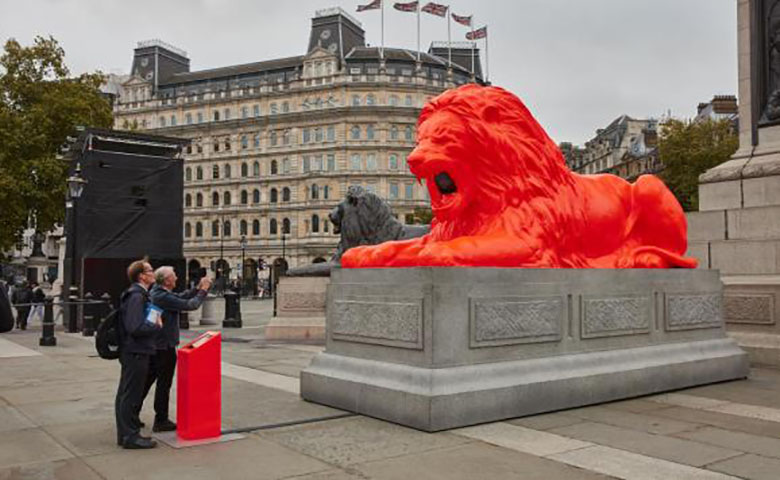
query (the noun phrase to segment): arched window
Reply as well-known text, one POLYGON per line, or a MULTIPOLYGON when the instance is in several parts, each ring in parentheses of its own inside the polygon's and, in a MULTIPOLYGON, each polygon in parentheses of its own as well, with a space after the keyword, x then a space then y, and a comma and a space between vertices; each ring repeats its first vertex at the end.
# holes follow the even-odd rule
POLYGON ((192 233, 192 228, 190 223, 188 221, 186 224, 185 222, 184 234, 185 238, 190 238, 192 233))
POLYGON ((271 174, 274 175, 278 173, 278 164, 276 160, 272 160, 271 163, 271 174))
POLYGON ((219 179, 220 172, 219 171, 219 167, 218 165, 214 165, 212 169, 212 175, 213 179, 219 179))
POLYGON ((239 235, 247 235, 248 231, 248 225, 246 221, 245 220, 241 220, 240 223, 239 235))
POLYGON ((255 235, 259 235, 260 233, 260 224, 259 220, 255 219, 252 224, 252 234, 255 235))
POLYGON ((375 103, 375 96, 372 94, 368 94, 366 98, 366 105, 374 105, 375 103))
POLYGON ((195 228, 195 235, 197 238, 201 238, 203 235, 203 226, 201 222, 197 222, 195 228))
POLYGON ((270 202, 273 203, 277 203, 278 201, 278 192, 276 188, 272 188, 270 192, 270 202))
POLYGON ((407 125, 405 129, 405 140, 410 142, 413 141, 413 128, 411 125, 407 125))
POLYGON ((241 149, 247 149, 248 147, 248 138, 245 134, 240 137, 240 141, 241 149))
POLYGON ((360 96, 358 95, 353 95, 352 98, 352 105, 355 106, 359 106, 361 102, 360 101, 360 96))
POLYGON ((390 131, 390 136, 391 140, 398 140, 399 136, 399 131, 397 126, 396 125, 392 125, 390 131))
POLYGON ((254 189, 256 190, 253 190, 253 200, 252 200, 254 204, 260 203, 260 192, 258 189, 254 189))
POLYGON ((360 138, 360 127, 356 125, 351 128, 351 139, 355 140, 359 140, 360 138))
POLYGON ((240 200, 242 205, 247 205, 248 203, 248 193, 246 190, 242 190, 240 196, 240 200))
POLYGON ((257 161, 253 163, 253 176, 258 177, 260 176, 260 165, 257 161))
POLYGON ((198 166, 196 170, 196 180, 203 180, 203 171, 202 167, 198 166))
POLYGON ((289 145, 290 143, 291 133, 290 135, 290 130, 285 130, 283 133, 283 144, 285 145, 289 145))
POLYGON ((231 178, 231 167, 229 164, 225 164, 224 167, 224 178, 231 178))
POLYGON ((278 233, 277 228, 278 230, 277 224, 277 220, 275 219, 271 219, 270 221, 269 228, 269 232, 271 235, 275 235, 278 233))
POLYGON ((223 233, 225 237, 230 237, 231 235, 231 222, 228 220, 226 220, 223 225, 223 233))
POLYGON ((196 198, 196 207, 202 207, 203 205, 203 196, 201 193, 197 193, 196 198))
POLYGON ((191 207, 192 205, 192 198, 191 194, 186 194, 185 197, 185 207, 191 207))
POLYGON ((398 156, 395 154, 391 154, 389 157, 389 164, 388 166, 390 170, 397 170, 398 168, 398 156))
POLYGON ((329 187, 328 185, 324 185, 323 188, 323 199, 327 200, 329 197, 329 187))
POLYGON ((312 233, 319 233, 319 216, 315 214, 313 214, 311 220, 311 225, 312 233))
POLYGON ((246 163, 242 163, 241 166, 241 177, 247 177, 248 175, 248 166, 246 163))
POLYGON ((366 127, 367 139, 369 140, 373 140, 374 138, 374 127, 373 125, 369 125, 366 127))
POLYGON ((319 189, 318 185, 314 184, 312 184, 311 187, 311 199, 314 200, 318 199, 319 197, 319 189))
POLYGON ((219 235, 219 225, 220 225, 219 221, 216 220, 212 222, 212 237, 218 237, 219 235))
POLYGON ((219 204, 219 196, 218 192, 213 192, 212 195, 212 206, 218 206, 219 204))
POLYGON ((286 234, 290 234, 291 230, 291 224, 289 219, 288 218, 284 218, 282 222, 282 233, 286 234))
POLYGON ((398 106, 399 102, 399 99, 397 95, 391 95, 389 98, 389 102, 390 106, 394 106, 392 107, 398 106))
POLYGON ((185 171, 185 180, 187 181, 191 181, 192 179, 192 169, 189 167, 187 167, 185 171))
POLYGON ((284 187, 282 191, 282 201, 285 202, 289 202, 291 198, 291 192, 289 188, 288 187, 284 187))

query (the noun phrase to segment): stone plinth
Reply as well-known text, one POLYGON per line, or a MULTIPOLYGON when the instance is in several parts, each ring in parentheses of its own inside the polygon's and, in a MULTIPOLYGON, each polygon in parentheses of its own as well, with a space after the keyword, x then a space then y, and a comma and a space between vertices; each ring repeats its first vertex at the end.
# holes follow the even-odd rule
POLYGON ((747 356, 724 332, 722 315, 723 299, 719 272, 700 270, 605 270, 462 268, 412 268, 408 269, 333 269, 328 296, 326 349, 301 374, 301 394, 304 399, 430 431, 434 431, 637 396, 748 376, 747 356))
POLYGON ((302 341, 320 343, 325 341, 325 320, 327 287, 330 281, 330 277, 281 277, 278 284, 276 309, 277 315, 265 326, 265 339, 272 341, 302 341))

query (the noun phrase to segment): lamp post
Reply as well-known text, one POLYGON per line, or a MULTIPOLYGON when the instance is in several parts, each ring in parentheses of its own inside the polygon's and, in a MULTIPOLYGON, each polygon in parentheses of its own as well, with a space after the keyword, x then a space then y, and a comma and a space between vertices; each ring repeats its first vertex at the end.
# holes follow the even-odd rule
POLYGON ((242 235, 240 241, 240 247, 242 252, 241 265, 241 272, 240 270, 241 277, 240 290, 240 294, 242 297, 246 288, 245 271, 245 253, 247 246, 247 242, 246 235, 242 235))
POLYGON ((224 212, 221 206, 218 209, 219 219, 220 217, 218 228, 220 239, 220 257, 218 263, 217 271, 218 275, 218 288, 221 295, 224 291, 224 285, 225 281, 224 276, 224 232, 224 212))
POLYGON ((78 328, 78 310, 75 304, 79 293, 79 285, 78 264, 76 256, 77 250, 76 245, 77 223, 77 201, 81 196, 87 181, 81 175, 81 168, 80 163, 77 163, 74 173, 67 180, 68 190, 70 199, 71 217, 71 231, 68 235, 68 243, 70 244, 71 266, 69 301, 69 312, 67 330, 71 333, 75 333, 78 328))

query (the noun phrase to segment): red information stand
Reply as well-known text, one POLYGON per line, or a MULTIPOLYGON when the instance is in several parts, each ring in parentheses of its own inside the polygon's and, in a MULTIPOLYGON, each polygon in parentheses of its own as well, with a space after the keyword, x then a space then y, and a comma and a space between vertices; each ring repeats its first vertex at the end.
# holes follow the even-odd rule
POLYGON ((220 436, 221 428, 221 336, 220 332, 208 331, 191 342, 181 347, 178 351, 177 404, 177 433, 179 438, 186 440, 198 440, 220 436))

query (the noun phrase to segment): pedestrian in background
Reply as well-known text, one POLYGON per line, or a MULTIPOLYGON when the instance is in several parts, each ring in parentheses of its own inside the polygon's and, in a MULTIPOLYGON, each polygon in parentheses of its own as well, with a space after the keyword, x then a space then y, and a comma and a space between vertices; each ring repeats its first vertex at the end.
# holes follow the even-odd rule
POLYGON ((26 281, 23 281, 21 285, 14 290, 11 300, 15 307, 17 312, 16 321, 16 327, 22 330, 26 330, 28 317, 31 309, 32 295, 32 290, 26 281))

